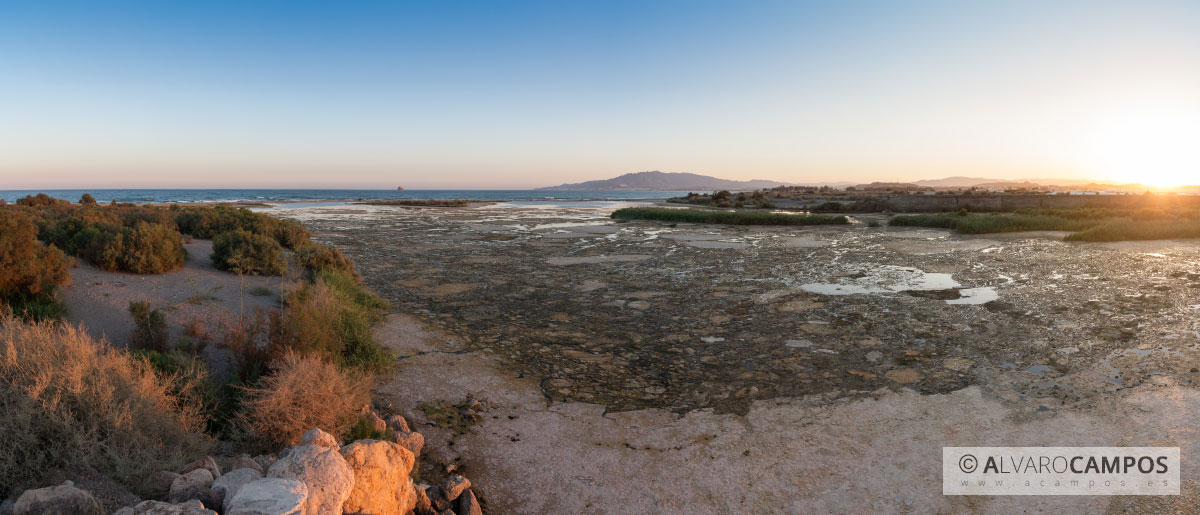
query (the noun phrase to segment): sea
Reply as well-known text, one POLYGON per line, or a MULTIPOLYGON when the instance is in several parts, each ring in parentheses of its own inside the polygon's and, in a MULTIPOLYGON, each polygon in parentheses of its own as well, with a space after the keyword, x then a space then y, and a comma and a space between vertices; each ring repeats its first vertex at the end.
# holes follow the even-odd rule
POLYGON ((515 202, 545 202, 552 203, 598 201, 627 201, 654 200, 686 195, 687 191, 621 191, 609 190, 587 191, 514 190, 363 190, 333 189, 94 189, 90 190, 70 189, 49 189, 45 190, 0 190, 0 199, 12 202, 28 195, 44 193, 50 196, 75 202, 85 193, 89 193, 99 202, 105 203, 115 200, 122 203, 174 203, 247 201, 268 203, 323 202, 341 202, 370 200, 413 199, 448 200, 452 199, 515 202))

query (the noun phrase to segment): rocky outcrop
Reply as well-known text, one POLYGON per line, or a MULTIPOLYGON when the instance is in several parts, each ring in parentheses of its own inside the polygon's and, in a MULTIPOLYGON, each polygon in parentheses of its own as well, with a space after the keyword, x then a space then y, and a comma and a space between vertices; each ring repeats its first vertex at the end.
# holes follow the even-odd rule
POLYGON ((114 513, 113 515, 217 515, 217 512, 206 508, 200 500, 193 500, 178 504, 173 504, 165 502, 151 500, 142 502, 137 505, 123 508, 114 513))
POLYGON ((305 484, 308 490, 308 496, 306 506, 306 515, 341 515, 342 505, 350 495, 354 484, 354 474, 349 465, 336 448, 310 444, 292 448, 290 453, 270 467, 267 477, 297 479, 305 484))
POLYGON ((16 501, 13 506, 13 515, 103 515, 103 511, 98 503, 89 493, 74 486, 73 482, 67 481, 61 485, 25 491, 16 501))
POLYGON ((223 515, 307 515, 309 493, 307 485, 298 479, 274 478, 265 478, 246 484, 239 489, 226 509, 223 515))
POLYGON ((239 489, 249 483, 262 479, 262 475, 258 470, 250 468, 243 468, 233 470, 214 480, 212 484, 213 498, 222 498, 222 512, 227 512, 233 498, 239 489))
POLYGON ((403 515, 413 509, 417 500, 410 474, 415 462, 415 455, 396 443, 370 440, 360 440, 343 447, 340 452, 354 473, 354 486, 343 507, 345 513, 367 513, 377 515, 403 515))

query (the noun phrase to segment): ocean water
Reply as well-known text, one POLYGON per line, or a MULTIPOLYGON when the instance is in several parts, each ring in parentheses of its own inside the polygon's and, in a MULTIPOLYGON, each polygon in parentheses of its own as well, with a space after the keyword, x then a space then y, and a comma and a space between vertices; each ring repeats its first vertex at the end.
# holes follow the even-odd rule
POLYGON ((504 190, 368 190, 316 189, 116 189, 60 190, 0 190, 0 199, 12 202, 25 196, 40 193, 75 202, 85 193, 90 193, 99 203, 112 201, 134 203, 254 201, 262 202, 339 201, 400 199, 434 199, 439 200, 456 199, 531 202, 597 201, 627 201, 660 199, 684 195, 687 191, 616 191, 610 190, 588 191, 504 190))

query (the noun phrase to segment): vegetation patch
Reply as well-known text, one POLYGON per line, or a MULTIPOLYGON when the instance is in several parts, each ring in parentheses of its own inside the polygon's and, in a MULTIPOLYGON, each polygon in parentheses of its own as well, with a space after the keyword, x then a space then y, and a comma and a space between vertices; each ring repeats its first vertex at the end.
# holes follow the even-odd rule
POLYGON ((738 225, 840 225, 850 223, 845 216, 810 215, 789 214, 757 211, 730 211, 660 208, 622 208, 612 213, 612 218, 629 220, 635 219, 677 222, 723 224, 738 225))
POLYGON ((319 427, 333 434, 345 434, 358 419, 359 409, 369 401, 370 377, 343 369, 317 356, 288 351, 272 364, 273 373, 262 380, 258 386, 247 388, 241 402, 242 407, 240 417, 245 426, 257 437, 280 446, 297 444, 302 433, 314 427, 319 427))
POLYGON ((213 239, 213 252, 211 256, 213 264, 217 269, 229 271, 244 275, 280 276, 286 272, 287 264, 282 253, 282 247, 275 239, 241 229, 217 234, 213 239))
POLYGON ((149 494, 147 480, 159 470, 177 470, 181 465, 207 454, 212 441, 204 433, 203 415, 191 381, 180 375, 157 373, 149 364, 90 336, 78 328, 59 323, 25 323, 11 317, 0 317, 0 412, 0 428, 7 440, 0 450, 0 497, 25 488, 42 486, 49 475, 67 468, 90 467, 136 493, 149 494))
POLYGON ((1040 209, 1020 210, 1014 213, 975 214, 967 212, 894 216, 888 225, 930 227, 951 229, 964 234, 977 234, 1028 231, 1067 231, 1072 233, 1064 238, 1069 241, 1109 242, 1113 241, 1200 238, 1200 214, 1193 211, 1170 211, 1143 208, 1133 209, 1080 208, 1076 209, 1040 209))
POLYGON ((0 211, 0 304, 7 306, 23 318, 44 319, 62 315, 63 309, 54 297, 56 288, 69 282, 69 272, 70 260, 57 248, 45 245, 36 240, 37 228, 29 218, 19 213, 0 211))
POLYGON ((381 317, 387 303, 365 289, 351 276, 342 272, 327 270, 318 273, 311 282, 304 283, 287 293, 284 300, 285 309, 272 330, 272 335, 278 346, 303 352, 321 355, 347 366, 375 369, 384 367, 391 363, 391 356, 374 341, 371 328, 381 317))

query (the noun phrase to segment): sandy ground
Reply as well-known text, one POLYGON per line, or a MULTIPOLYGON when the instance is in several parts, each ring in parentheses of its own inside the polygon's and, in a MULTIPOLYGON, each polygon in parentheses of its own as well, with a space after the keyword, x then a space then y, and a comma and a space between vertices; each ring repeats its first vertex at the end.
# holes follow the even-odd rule
POLYGON ((173 272, 155 275, 141 275, 103 271, 80 261, 71 271, 72 283, 61 292, 68 309, 68 320, 74 324, 81 324, 95 337, 104 338, 118 346, 128 344, 134 325, 128 310, 130 301, 149 301, 152 307, 162 310, 166 316, 173 343, 185 335, 185 325, 196 319, 207 332, 215 337, 225 333, 222 329, 227 321, 236 319, 242 308, 243 297, 245 311, 250 317, 258 307, 264 310, 278 309, 281 278, 245 276, 245 296, 240 295, 242 284, 238 275, 214 269, 211 262, 212 245, 210 240, 195 240, 185 246, 187 257, 184 267, 173 272), (270 289, 271 295, 256 295, 249 293, 257 287, 270 289))
POLYGON ((1039 411, 1024 403, 1011 403, 978 386, 938 395, 882 390, 870 398, 857 400, 783 399, 756 401, 746 416, 699 410, 680 416, 658 409, 606 414, 603 406, 579 402, 548 403, 536 381, 503 373, 498 358, 483 351, 465 352, 453 339, 408 316, 394 315, 378 331, 379 340, 403 356, 399 370, 378 390, 427 434, 425 458, 458 464, 473 479, 492 513, 1135 513, 1194 513, 1197 509, 1197 461, 1187 459, 1200 451, 1192 415, 1200 406, 1200 393, 1190 388, 1142 386, 1104 400, 1093 409, 1073 412, 1039 411), (941 446, 1006 446, 1182 446, 1184 495, 1177 497, 966 497, 941 495, 941 446), (463 435, 428 421, 419 406, 438 401, 461 402, 468 393, 493 405, 482 422, 463 435))

